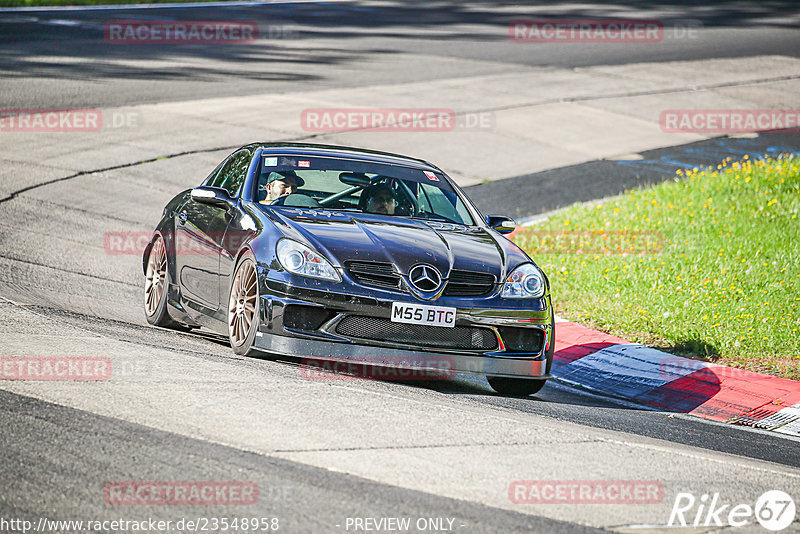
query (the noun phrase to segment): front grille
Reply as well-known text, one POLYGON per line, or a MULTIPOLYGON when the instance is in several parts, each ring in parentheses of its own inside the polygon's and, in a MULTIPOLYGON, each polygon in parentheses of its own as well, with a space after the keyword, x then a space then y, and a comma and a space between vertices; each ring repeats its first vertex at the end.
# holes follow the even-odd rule
POLYGON ((391 263, 358 261, 353 261, 345 263, 348 271, 353 278, 361 284, 391 289, 398 289, 400 286, 400 277, 391 263))
POLYGON ((387 319, 355 315, 346 317, 336 326, 336 332, 347 337, 370 340, 409 344, 415 346, 457 349, 482 350, 494 350, 497 346, 497 338, 492 330, 484 328, 455 326, 451 328, 422 325, 417 325, 393 322, 387 319))
POLYGON ((537 328, 498 327, 498 330, 508 352, 514 352, 537 353, 542 350, 544 339, 544 334, 542 330, 537 328))
POLYGON ((488 295, 494 288, 495 278, 492 274, 478 272, 457 270, 451 270, 448 282, 444 292, 444 296, 465 297, 475 297, 488 295))
POLYGON ((283 323, 284 327, 301 330, 310 331, 317 330, 327 321, 333 317, 334 313, 324 308, 304 305, 288 305, 285 309, 283 315, 283 323))

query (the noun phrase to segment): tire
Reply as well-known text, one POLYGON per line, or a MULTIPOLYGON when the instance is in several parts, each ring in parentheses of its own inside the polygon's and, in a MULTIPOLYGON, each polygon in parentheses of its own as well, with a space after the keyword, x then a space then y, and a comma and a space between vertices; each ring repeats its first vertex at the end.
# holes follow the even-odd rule
POLYGON ((163 238, 159 235, 154 241, 149 253, 145 275, 144 302, 144 310, 147 321, 151 325, 175 329, 186 329, 181 324, 174 321, 167 312, 167 295, 170 282, 167 254, 163 238))
POLYGON ((494 377, 487 377, 490 386, 496 391, 501 394, 515 396, 528 396, 537 393, 544 387, 546 380, 518 378, 494 377))
POLYGON ((252 253, 248 251, 240 259, 235 270, 229 293, 227 318, 229 341, 234 352, 238 355, 249 356, 259 352, 253 348, 255 338, 260 322, 260 297, 258 287, 258 274, 255 259, 252 253))
MULTIPOLYGON (((544 386, 546 379, 536 379, 493 377, 487 376, 489 384, 495 391, 502 394, 514 396, 527 396, 538 393, 544 386)), ((552 338, 545 356, 546 366, 546 373, 549 375, 552 365, 555 350, 555 329, 554 312, 552 306, 550 306, 551 311, 552 338)))

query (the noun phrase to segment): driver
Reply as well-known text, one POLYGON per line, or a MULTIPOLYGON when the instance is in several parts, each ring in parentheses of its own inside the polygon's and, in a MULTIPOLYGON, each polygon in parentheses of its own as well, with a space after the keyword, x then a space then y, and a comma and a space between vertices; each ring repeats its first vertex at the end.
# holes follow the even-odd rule
POLYGON ((397 202, 391 189, 387 184, 377 184, 364 189, 360 196, 359 206, 363 212, 390 215, 394 215, 397 202))
POLYGON ((292 170, 286 171, 273 171, 268 174, 266 185, 266 198, 259 203, 270 204, 279 198, 287 196, 293 193, 305 184, 304 180, 300 177, 292 170))

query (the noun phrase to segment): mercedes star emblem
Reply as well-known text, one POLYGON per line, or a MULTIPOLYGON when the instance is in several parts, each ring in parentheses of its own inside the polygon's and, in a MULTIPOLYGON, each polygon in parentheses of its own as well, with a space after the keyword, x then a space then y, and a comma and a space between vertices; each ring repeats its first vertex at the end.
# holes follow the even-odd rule
POLYGON ((441 275, 437 269, 429 265, 421 264, 412 268, 409 272, 409 281, 414 287, 421 291, 428 292, 437 290, 440 286, 442 281, 441 275))

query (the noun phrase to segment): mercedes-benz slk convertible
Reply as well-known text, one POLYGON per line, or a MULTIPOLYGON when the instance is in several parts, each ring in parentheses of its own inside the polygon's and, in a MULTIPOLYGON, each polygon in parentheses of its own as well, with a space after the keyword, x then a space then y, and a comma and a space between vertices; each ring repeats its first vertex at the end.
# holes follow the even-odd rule
POLYGON ((337 146, 262 143, 247 145, 226 158, 198 187, 180 193, 168 203, 143 256, 145 280, 144 308, 149 324, 172 328, 205 327, 228 336, 236 354, 269 353, 325 362, 348 362, 388 368, 485 374, 494 389, 504 394, 525 395, 539 391, 549 376, 554 348, 554 322, 548 278, 526 254, 503 235, 515 230, 514 220, 500 216, 483 217, 465 194, 443 171, 428 162, 399 155, 337 146))

